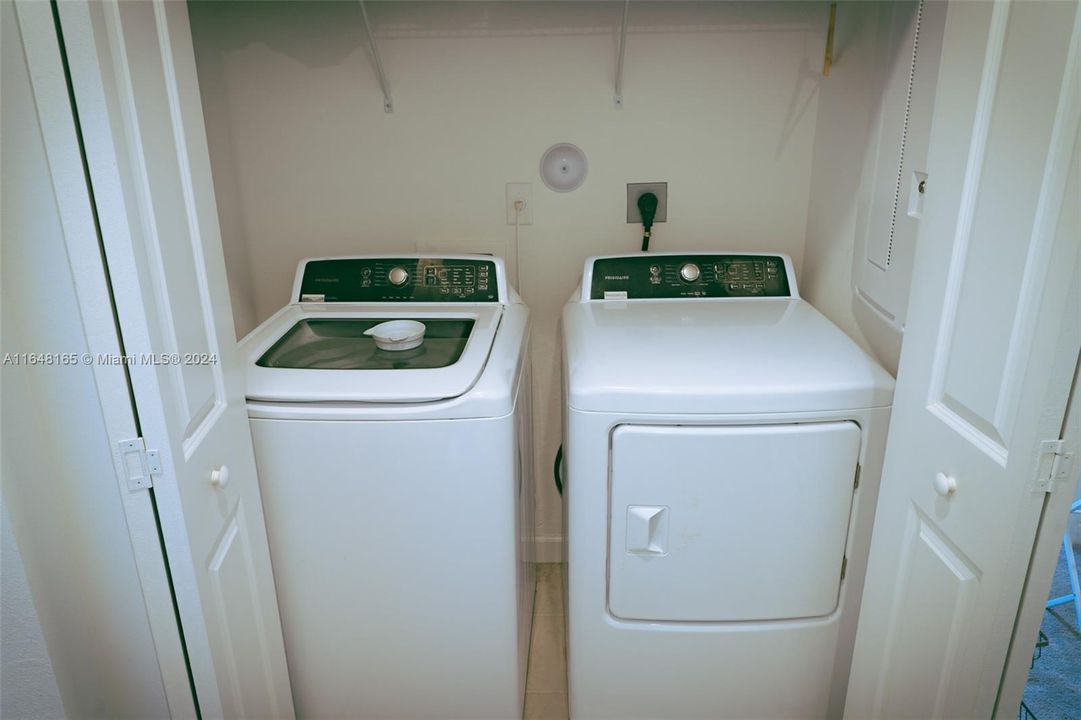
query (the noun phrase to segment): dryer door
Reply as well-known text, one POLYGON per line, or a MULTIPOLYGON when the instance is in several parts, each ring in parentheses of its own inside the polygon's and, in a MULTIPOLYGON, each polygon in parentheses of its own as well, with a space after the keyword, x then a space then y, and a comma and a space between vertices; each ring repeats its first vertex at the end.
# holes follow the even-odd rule
POLYGON ((612 435, 609 558, 609 612, 624 619, 663 621, 763 621, 819 617, 831 614, 837 608, 860 443, 860 427, 851 421, 745 426, 669 426, 621 425, 612 435))

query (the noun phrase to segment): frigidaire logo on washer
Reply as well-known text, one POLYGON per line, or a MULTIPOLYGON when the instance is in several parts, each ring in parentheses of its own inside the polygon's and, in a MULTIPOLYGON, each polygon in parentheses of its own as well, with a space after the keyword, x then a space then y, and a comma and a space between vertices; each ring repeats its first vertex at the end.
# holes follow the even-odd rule
POLYGON ((604 279, 609 281, 616 280, 629 280, 629 275, 604 275, 604 279))

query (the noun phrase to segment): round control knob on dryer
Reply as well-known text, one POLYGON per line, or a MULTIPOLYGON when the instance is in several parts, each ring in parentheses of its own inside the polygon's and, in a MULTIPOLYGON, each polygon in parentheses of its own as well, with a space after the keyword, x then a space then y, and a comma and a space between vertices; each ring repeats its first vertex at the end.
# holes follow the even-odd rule
POLYGON ((398 286, 403 285, 408 280, 409 276, 408 272, 403 267, 393 267, 388 274, 388 279, 391 284, 398 286))
POLYGON ((680 275, 683 280, 687 282, 695 282, 700 276, 700 267, 694 263, 685 263, 680 269, 680 275))

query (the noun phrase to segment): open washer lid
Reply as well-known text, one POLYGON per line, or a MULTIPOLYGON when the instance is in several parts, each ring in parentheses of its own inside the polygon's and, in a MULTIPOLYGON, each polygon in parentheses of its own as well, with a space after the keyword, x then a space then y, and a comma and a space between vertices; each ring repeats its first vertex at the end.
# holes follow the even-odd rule
POLYGON ((308 317, 298 321, 256 361, 256 366, 279 369, 336 370, 421 370, 445 368, 457 363, 467 344, 476 320, 469 318, 400 318, 396 321, 419 323, 424 333, 417 346, 397 349, 380 347, 371 333, 372 329, 388 323, 384 318, 365 318, 361 317, 327 318, 308 317))
POLYGON ((507 292, 502 260, 485 256, 363 256, 307 259, 299 264, 292 302, 243 340, 241 347, 247 358, 247 399, 268 402, 311 403, 420 403, 459 397, 475 386, 487 363, 500 324, 507 292), (398 351, 381 350, 364 331, 389 320, 415 320, 425 325, 424 341, 419 347, 398 351))
POLYGON ((502 306, 444 308, 424 305, 395 308, 371 306, 305 306, 297 304, 286 307, 243 342, 247 357, 247 395, 250 400, 285 402, 330 402, 417 403, 457 397, 471 389, 484 369, 501 320, 502 306), (416 349, 396 352, 379 350, 371 337, 362 334, 371 326, 393 319, 409 319, 425 323, 427 330, 424 343, 416 349))

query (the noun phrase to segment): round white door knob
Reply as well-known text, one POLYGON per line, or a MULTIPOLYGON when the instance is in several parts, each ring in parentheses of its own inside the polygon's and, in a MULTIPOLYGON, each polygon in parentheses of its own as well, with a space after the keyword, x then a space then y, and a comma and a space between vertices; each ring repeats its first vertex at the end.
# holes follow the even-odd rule
POLYGON ((954 477, 941 472, 935 475, 933 484, 936 492, 943 497, 949 497, 955 493, 957 489, 957 482, 954 477))
POLYGON ((212 485, 219 488, 223 488, 228 484, 230 475, 228 467, 225 465, 222 466, 214 470, 210 473, 210 481, 212 485))

